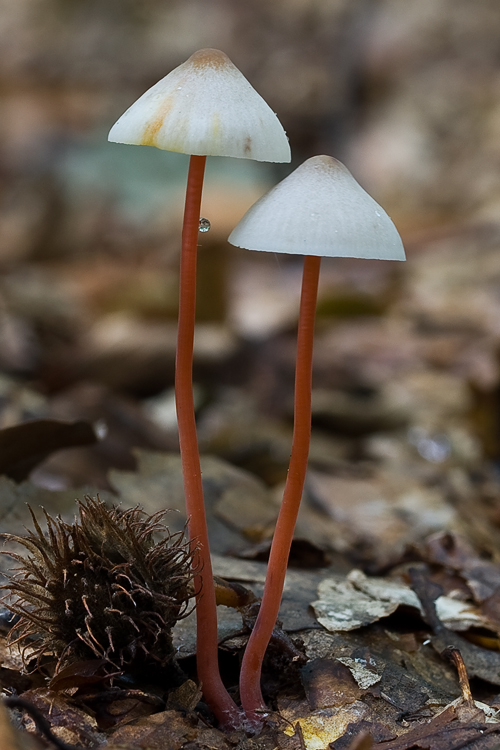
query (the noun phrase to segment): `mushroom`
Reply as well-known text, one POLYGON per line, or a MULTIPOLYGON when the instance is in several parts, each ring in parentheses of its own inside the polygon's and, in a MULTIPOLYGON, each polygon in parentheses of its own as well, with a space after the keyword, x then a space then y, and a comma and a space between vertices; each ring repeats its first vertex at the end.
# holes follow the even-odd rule
POLYGON ((405 260, 404 248, 396 228, 386 213, 358 184, 344 165, 332 157, 323 155, 310 158, 259 200, 249 209, 229 237, 230 244, 247 249, 305 255, 299 316, 296 361, 293 440, 289 467, 282 503, 273 537, 261 607, 243 658, 240 677, 240 697, 248 719, 256 728, 262 723, 262 712, 266 710, 260 686, 262 663, 279 611, 288 559, 306 474, 311 430, 311 397, 313 340, 316 303, 321 257, 350 257, 392 260, 405 260))
POLYGON ((202 486, 192 387, 192 371, 195 312, 197 242, 200 225, 200 210, 206 155, 227 156, 277 162, 290 161, 290 148, 284 131, 276 115, 224 53, 213 49, 204 49, 197 52, 148 90, 120 117, 109 133, 109 141, 153 147, 190 154, 181 249, 178 331, 175 380, 175 388, 180 447, 190 539, 195 541, 199 549, 195 581, 197 628, 197 669, 204 696, 222 726, 229 728, 241 725, 241 713, 221 682, 218 664, 217 616, 202 486))

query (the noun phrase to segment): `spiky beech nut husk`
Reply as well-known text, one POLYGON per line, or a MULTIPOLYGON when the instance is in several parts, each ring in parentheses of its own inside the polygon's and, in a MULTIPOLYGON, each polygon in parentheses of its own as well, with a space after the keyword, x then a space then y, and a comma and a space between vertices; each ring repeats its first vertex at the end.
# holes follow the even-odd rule
POLYGON ((24 545, 28 556, 7 552, 19 563, 4 586, 11 594, 5 604, 21 617, 11 635, 11 642, 20 644, 25 661, 51 654, 57 659, 56 672, 63 666, 77 659, 102 658, 114 668, 139 667, 150 661, 165 667, 174 658, 171 629, 178 620, 187 614, 189 600, 193 595, 193 547, 185 541, 183 533, 170 534, 163 522, 164 510, 149 517, 138 507, 128 510, 109 508, 98 498, 86 497, 84 501, 78 501, 78 516, 71 525, 44 512, 48 529, 45 536, 31 508, 34 529, 25 536, 6 535, 6 539, 24 545))

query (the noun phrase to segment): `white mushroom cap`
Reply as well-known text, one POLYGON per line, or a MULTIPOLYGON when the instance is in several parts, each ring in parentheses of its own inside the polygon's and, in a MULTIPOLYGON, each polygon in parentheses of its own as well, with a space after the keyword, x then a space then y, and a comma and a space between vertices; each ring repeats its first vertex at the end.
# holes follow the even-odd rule
POLYGON ((249 209, 229 236, 229 242, 234 245, 252 250, 322 256, 367 258, 391 260, 406 260, 401 239, 392 221, 385 212, 360 186, 342 163, 330 156, 317 156, 308 159, 286 178, 261 198, 249 209))
POLYGON ((204 49, 197 52, 147 91, 119 118, 109 133, 109 141, 120 143, 155 146, 161 149, 196 155, 228 156, 274 162, 289 162, 291 158, 288 140, 278 118, 263 99, 223 52, 213 49, 204 49))

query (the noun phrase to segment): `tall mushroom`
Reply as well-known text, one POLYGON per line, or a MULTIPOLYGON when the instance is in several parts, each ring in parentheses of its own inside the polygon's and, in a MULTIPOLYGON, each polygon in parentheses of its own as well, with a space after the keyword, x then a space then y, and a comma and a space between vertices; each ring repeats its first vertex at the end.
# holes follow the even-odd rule
POLYGON ((195 311, 197 243, 204 172, 207 155, 228 156, 275 162, 290 162, 289 144, 279 120, 266 103, 224 53, 213 49, 205 49, 197 52, 147 91, 120 117, 109 133, 109 141, 131 144, 155 146, 161 149, 185 153, 191 156, 188 176, 182 237, 175 387, 180 447, 190 536, 199 546, 199 571, 195 579, 197 608, 197 671, 205 698, 221 724, 228 728, 240 725, 242 716, 221 681, 218 664, 217 615, 203 494, 192 390, 192 372, 195 311))
POLYGON ((311 429, 311 397, 313 340, 316 302, 321 256, 405 260, 402 242, 394 225, 383 209, 361 188, 344 165, 330 156, 317 156, 309 159, 252 206, 229 236, 230 244, 247 249, 305 255, 299 317, 296 362, 293 441, 289 468, 282 502, 273 538, 261 607, 244 655, 240 677, 240 693, 243 707, 250 722, 259 727, 265 707, 260 686, 262 662, 279 612, 289 553, 306 475, 311 429))

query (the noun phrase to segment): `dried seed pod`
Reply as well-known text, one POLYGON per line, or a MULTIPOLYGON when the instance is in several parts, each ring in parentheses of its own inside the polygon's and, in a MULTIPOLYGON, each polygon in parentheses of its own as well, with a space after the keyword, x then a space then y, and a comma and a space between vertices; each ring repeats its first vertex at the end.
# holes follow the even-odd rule
POLYGON ((29 555, 9 553, 19 564, 4 587, 12 596, 6 603, 10 610, 21 617, 11 635, 11 642, 20 644, 25 660, 52 654, 57 661, 56 672, 64 665, 77 659, 101 658, 115 668, 144 666, 147 662, 165 666, 174 658, 171 630, 176 621, 186 615, 189 600, 193 595, 193 547, 185 541, 182 533, 170 534, 163 522, 164 510, 149 517, 138 507, 126 511, 116 507, 110 509, 99 499, 86 497, 84 501, 78 501, 79 515, 71 525, 46 513, 47 532, 45 536, 31 508, 34 529, 25 536, 8 535, 7 539, 24 545, 29 555), (163 536, 159 542, 154 539, 156 534, 163 536))

